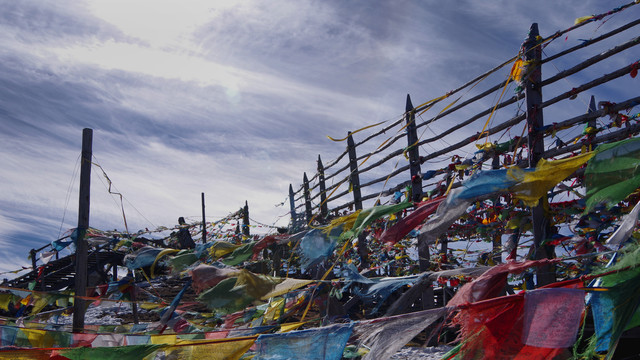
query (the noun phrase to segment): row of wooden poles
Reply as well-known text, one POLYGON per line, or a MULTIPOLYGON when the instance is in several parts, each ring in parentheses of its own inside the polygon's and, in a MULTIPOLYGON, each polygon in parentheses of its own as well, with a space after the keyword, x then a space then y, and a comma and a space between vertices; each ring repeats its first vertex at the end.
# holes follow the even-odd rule
MULTIPOLYGON (((608 51, 601 53, 574 67, 542 81, 541 64, 589 45, 640 24, 640 18, 592 40, 587 44, 582 44, 543 60, 541 43, 537 23, 532 24, 528 36, 523 45, 524 61, 535 66, 525 79, 523 95, 526 103, 525 115, 517 116, 507 122, 485 132, 482 136, 486 136, 526 119, 528 131, 526 141, 529 151, 527 163, 518 165, 534 168, 540 159, 561 155, 579 149, 582 144, 573 144, 560 149, 544 150, 544 133, 543 108, 568 98, 575 94, 612 80, 629 73, 629 65, 580 86, 544 102, 542 96, 542 88, 562 78, 575 73, 595 63, 640 43, 640 38, 637 37, 608 51)), ((311 223, 312 219, 322 224, 328 221, 330 211, 338 215, 338 210, 349 208, 362 209, 364 200, 375 198, 377 194, 362 195, 362 188, 380 180, 371 181, 361 186, 359 175, 356 146, 350 131, 347 138, 348 170, 349 190, 328 198, 327 193, 326 178, 336 175, 325 176, 325 168, 318 154, 316 182, 319 193, 312 197, 310 184, 307 174, 303 173, 302 196, 305 212, 297 213, 296 195, 291 184, 289 187, 289 199, 292 230, 301 230, 311 223), (351 191, 353 200, 329 210, 329 202, 347 194, 351 191), (319 204, 315 211, 311 201, 319 197, 319 204)), ((417 128, 426 124, 415 125, 415 115, 426 107, 414 107, 408 94, 403 120, 406 130, 408 164, 410 179, 392 189, 400 189, 408 185, 411 190, 411 201, 418 203, 423 197, 421 164, 437 155, 445 154, 470 142, 468 138, 434 154, 421 157, 418 145, 425 143, 417 138, 417 128)), ((550 256, 542 244, 549 229, 550 222, 543 210, 548 198, 544 197, 537 207, 532 208, 533 244, 533 253, 536 260, 550 256)), ((587 114, 572 118, 558 124, 559 128, 566 125, 574 125, 587 123, 594 128, 597 117, 606 115, 606 109, 596 110, 595 100, 592 96, 587 114)), ((623 130, 595 138, 595 134, 589 136, 588 142, 594 144, 602 142, 623 139, 636 130, 637 124, 623 130)), ((547 284, 555 281, 555 272, 549 268, 541 268, 537 273, 538 284, 547 284)), ((359 251, 363 267, 368 265, 366 243, 366 235, 361 234, 359 238, 359 251)), ((428 239, 426 235, 418 239, 419 259, 429 259, 428 246, 421 246, 420 242, 431 242, 435 239, 428 239)), ((618 111, 638 102, 638 96, 615 105, 609 111, 618 111)), ((503 82, 455 108, 459 108, 507 84, 503 82)), ((497 108, 512 104, 523 96, 519 94, 495 107, 497 108)), ((494 240, 494 255, 500 251, 500 238, 494 240)), ((420 270, 425 271, 429 265, 428 261, 420 261, 420 270)), ((482 113, 469 119, 464 125, 478 118, 482 113)), ((389 178, 399 173, 399 169, 389 174, 389 178)), ((494 157, 494 168, 500 166, 494 157)), ((443 242, 443 250, 448 246, 443 242)), ((337 164, 335 160, 330 166, 337 164)), ((394 156, 399 156, 397 150, 394 156)), ((451 108, 447 112, 455 110, 451 108)), ((445 131, 450 133, 452 129, 445 131)))

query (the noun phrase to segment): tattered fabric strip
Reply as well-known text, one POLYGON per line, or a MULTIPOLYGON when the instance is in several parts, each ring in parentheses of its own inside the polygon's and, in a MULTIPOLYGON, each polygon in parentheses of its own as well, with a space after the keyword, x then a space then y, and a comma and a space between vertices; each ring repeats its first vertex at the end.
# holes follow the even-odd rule
POLYGON ((261 297, 262 300, 267 300, 270 298, 280 296, 314 282, 313 280, 296 279, 288 278, 283 281, 275 286, 272 291, 266 294, 261 297))
POLYGON ((333 231, 328 233, 319 229, 313 229, 305 234, 303 238, 301 239, 297 249, 301 259, 301 265, 304 270, 324 259, 329 257, 335 248, 337 241, 337 236, 332 236, 333 231))
POLYGON ((585 294, 584 290, 561 288, 544 288, 525 292, 523 343, 531 346, 547 348, 567 348, 573 345, 576 339, 585 306, 585 294))
POLYGON ((540 198, 545 195, 557 184, 573 173, 595 155, 591 152, 565 159, 548 161, 541 158, 533 172, 526 172, 519 168, 515 167, 510 168, 508 172, 509 176, 513 177, 518 183, 510 188, 516 198, 520 199, 528 206, 535 206, 540 198))
POLYGON ((129 346, 105 347, 84 347, 60 350, 56 352, 59 355, 71 360, 83 360, 87 359, 98 360, 139 360, 156 351, 165 346, 163 345, 133 345, 129 346))
POLYGON ((632 211, 624 217, 624 219, 620 222, 619 226, 611 236, 606 240, 606 245, 615 250, 617 247, 631 237, 636 226, 640 212, 640 200, 634 207, 632 211))
POLYGON ((555 358, 567 350, 559 348, 543 348, 526 345, 522 341, 524 310, 524 294, 519 294, 482 301, 462 307, 453 322, 460 325, 462 342, 456 356, 452 358, 461 360, 470 359, 481 360, 512 359, 543 360, 555 358))
POLYGON ((389 228, 385 229, 379 239, 380 242, 390 244, 394 244, 401 240, 405 236, 419 225, 429 216, 435 212, 440 204, 444 200, 443 196, 438 198, 421 203, 412 213, 405 217, 389 228))
POLYGON ((337 324, 330 326, 298 331, 276 334, 272 334, 260 335, 256 342, 256 355, 253 360, 287 360, 294 359, 317 360, 341 360, 344 348, 352 332, 353 324, 337 324))
POLYGON ((384 360, 388 359, 420 332, 433 323, 447 314, 450 308, 436 308, 407 314, 357 322, 354 327, 354 334, 358 339, 358 343, 369 348, 369 352, 363 357, 363 360, 384 360))
POLYGON ((174 345, 165 348, 159 351, 164 351, 166 359, 179 359, 202 360, 239 360, 253 345, 256 338, 255 336, 248 337, 232 338, 216 340, 206 340, 182 341, 174 345))
POLYGON ((362 210, 358 215, 355 222, 350 230, 346 231, 341 235, 341 239, 354 239, 369 225, 374 221, 384 216, 396 213, 405 209, 413 205, 411 202, 405 202, 400 204, 377 206, 362 210))
POLYGON ((609 208, 621 201, 640 186, 640 150, 640 138, 633 138, 612 143, 599 145, 595 151, 595 155, 588 164, 585 170, 585 183, 587 190, 586 194, 587 200, 585 207, 585 213, 590 211, 598 204, 605 203, 609 208))
POLYGON ((531 267, 545 265, 558 260, 542 259, 544 260, 531 260, 523 262, 511 262, 498 265, 487 271, 473 281, 464 285, 447 304, 450 306, 456 306, 464 304, 471 303, 496 297, 502 292, 506 284, 508 273, 519 273, 531 267))

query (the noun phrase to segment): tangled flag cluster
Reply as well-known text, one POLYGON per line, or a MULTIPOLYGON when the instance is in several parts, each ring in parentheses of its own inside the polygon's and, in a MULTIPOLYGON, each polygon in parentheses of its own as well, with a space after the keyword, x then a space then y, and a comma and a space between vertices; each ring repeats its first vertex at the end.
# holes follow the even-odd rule
MULTIPOLYGON (((351 358, 386 359, 427 328, 458 329, 457 346, 447 355, 447 359, 552 358, 590 358, 600 353, 611 357, 624 330, 639 325, 640 283, 640 250, 636 232, 640 200, 633 192, 639 187, 637 169, 640 164, 640 139, 629 139, 562 160, 544 161, 532 170, 510 169, 477 172, 445 196, 436 196, 416 205, 409 202, 376 206, 334 219, 327 225, 298 233, 248 237, 243 241, 235 235, 199 243, 192 249, 163 248, 125 239, 109 238, 106 233, 91 230, 90 243, 129 252, 123 263, 136 274, 93 289, 92 295, 81 297, 96 303, 110 301, 133 303, 157 317, 148 323, 113 326, 87 326, 84 333, 71 333, 63 321, 70 304, 80 295, 71 291, 43 292, 3 287, 0 296, 0 309, 11 315, 0 328, 0 358, 96 359, 173 357, 177 358, 332 359, 351 358), (547 242, 567 246, 567 256, 538 260, 510 261, 492 266, 481 266, 483 258, 477 255, 475 267, 453 266, 463 258, 454 254, 438 254, 429 271, 419 273, 407 253, 420 233, 439 238, 451 231, 460 231, 478 209, 479 199, 508 194, 514 203, 535 205, 548 191, 583 166, 587 193, 584 211, 565 215, 578 217, 586 222, 575 236, 550 238, 547 242), (410 303, 408 313, 397 315, 391 310, 413 288, 423 283, 456 291, 451 300, 442 299, 441 307, 424 310, 410 303), (363 268, 356 250, 359 234, 368 234, 375 261, 369 268, 363 268), (532 271, 541 267, 555 267, 561 281, 535 288, 532 271), (162 299, 156 287, 168 278, 178 279, 182 288, 171 301, 162 299), (592 340, 577 341, 582 337, 586 317, 594 319, 592 340), (192 310, 197 304, 205 304, 209 311, 192 310), (505 288, 517 288, 512 295, 504 295, 505 288), (404 211, 413 207, 413 211, 402 217, 404 211), (281 268, 274 265, 276 255, 281 268)), ((522 215, 504 204, 489 221, 475 221, 482 226, 505 225, 522 215)), ((562 203, 556 209, 573 208, 562 203)))

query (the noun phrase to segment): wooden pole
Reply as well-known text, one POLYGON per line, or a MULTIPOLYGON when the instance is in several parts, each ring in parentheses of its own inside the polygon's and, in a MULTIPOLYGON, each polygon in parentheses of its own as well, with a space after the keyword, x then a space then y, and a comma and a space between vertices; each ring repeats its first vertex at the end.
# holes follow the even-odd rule
POLYGON ((309 188, 309 181, 306 172, 304 172, 303 177, 303 188, 305 204, 305 209, 306 221, 307 225, 310 225, 310 222, 312 218, 312 211, 311 202, 310 197, 311 199, 309 188))
POLYGON ((328 216, 328 208, 326 190, 326 186, 324 172, 324 167, 319 154, 318 157, 317 166, 319 183, 320 199, 320 222, 325 223, 328 216))
POLYGON ((91 169, 92 151, 92 129, 86 128, 83 130, 79 198, 79 207, 76 246, 75 287, 76 298, 74 299, 73 330, 74 333, 80 333, 84 331, 85 312, 85 301, 76 296, 86 296, 87 278, 88 248, 85 236, 87 230, 89 226, 90 200, 91 169))
MULTIPOLYGON (((589 114, 593 113, 597 111, 596 101, 594 96, 592 95, 590 99, 590 102, 587 113, 589 114)), ((595 139, 596 133, 597 132, 593 131, 589 133, 587 137, 589 146, 589 150, 593 150, 591 148, 593 140, 595 139)), ((587 126, 590 128, 595 129, 597 125, 596 123, 596 119, 595 117, 588 120, 587 126)))
POLYGON ((243 229, 242 231, 243 235, 249 237, 250 235, 250 231, 249 227, 250 223, 249 218, 249 212, 248 201, 245 201, 245 205, 243 211, 243 229))
POLYGON ((289 188, 289 198, 290 208, 291 224, 291 228, 290 233, 295 233, 297 230, 297 221, 295 205, 295 195, 293 191, 292 185, 290 183, 289 188))
MULTIPOLYGON (((502 262, 502 231, 498 230, 493 236, 492 243, 492 256, 494 264, 498 264, 502 262)), ((494 153, 492 161, 492 169, 496 170, 500 168, 499 155, 496 153, 494 153)), ((493 205, 495 210, 499 205, 499 201, 500 197, 496 196, 493 200, 493 205)), ((498 216, 495 212, 494 215, 498 216)))
MULTIPOLYGON (((418 237, 418 245, 419 267, 420 272, 423 273, 430 270, 430 253, 429 244, 434 243, 436 239, 431 235, 427 233, 421 233, 418 237)), ((434 307, 434 291, 433 286, 429 283, 425 283, 423 287, 420 288, 421 294, 421 303, 423 309, 430 309, 434 307)))
MULTIPOLYGON (((544 150, 544 126, 542 106, 541 66, 542 50, 540 44, 539 32, 537 23, 533 23, 530 28, 529 35, 524 44, 525 60, 530 64, 526 75, 525 84, 526 114, 528 129, 529 167, 534 168, 542 157, 544 150)), ((548 196, 543 196, 536 207, 532 207, 532 222, 534 238, 533 248, 535 259, 549 258, 549 255, 542 244, 546 237, 549 221, 545 213, 545 209, 548 205, 548 196)), ((551 266, 538 267, 536 274, 538 287, 555 282, 555 274, 551 266)))
POLYGON ((37 253, 35 249, 31 249, 30 252, 31 261, 32 263, 32 268, 35 275, 37 271, 37 267, 36 260, 37 262, 36 256, 37 258, 37 253))
POLYGON ((417 130, 415 122, 415 113, 409 93, 407 94, 406 105, 406 111, 405 116, 407 127, 408 152, 410 166, 411 184, 411 198, 413 202, 420 202, 422 198, 422 181, 418 141, 417 130))
MULTIPOLYGON (((361 194, 356 152, 354 141, 350 131, 348 134, 348 149, 350 172, 350 183, 353 194, 355 210, 362 210, 363 207, 361 194)), ((368 268, 369 264, 368 258, 367 235, 364 233, 360 233, 358 237, 358 251, 360 258, 362 268, 368 268)))
POLYGON ((203 243, 206 243, 207 235, 206 225, 205 208, 205 195, 203 191, 201 194, 202 214, 202 239, 203 243))
POLYGON ((351 191, 353 192, 354 204, 355 210, 362 210, 362 200, 358 170, 357 161, 356 151, 354 141, 351 132, 348 132, 348 149, 350 172, 350 181, 351 191))

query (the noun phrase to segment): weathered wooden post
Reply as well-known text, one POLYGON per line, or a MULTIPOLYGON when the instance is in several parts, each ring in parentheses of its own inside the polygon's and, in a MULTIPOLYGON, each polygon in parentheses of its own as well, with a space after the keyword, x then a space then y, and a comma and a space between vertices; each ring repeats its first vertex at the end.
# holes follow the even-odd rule
MULTIPOLYGON (((542 50, 540 44, 539 32, 537 23, 532 23, 528 37, 524 44, 524 54, 525 60, 529 65, 526 73, 525 84, 526 114, 528 129, 529 167, 534 169, 544 152, 543 110, 541 106, 542 102, 541 73, 541 64, 542 50)), ((533 246, 535 259, 549 258, 549 255, 542 244, 546 238, 548 223, 548 219, 544 210, 548 202, 547 196, 543 196, 537 205, 531 209, 534 240, 533 246)), ((555 282, 555 273, 551 266, 538 267, 536 274, 538 287, 555 282)))
POLYGON ((419 152, 417 130, 415 122, 415 112, 411 100, 409 93, 406 100, 406 108, 405 117, 407 128, 406 126, 408 145, 408 152, 410 167, 412 197, 411 195, 412 202, 420 202, 422 198, 422 187, 421 164, 419 152))
POLYGON ((306 222, 309 226, 313 215, 312 214, 311 198, 309 188, 309 181, 306 172, 304 172, 303 175, 303 193, 305 204, 305 210, 306 222))
POLYGON ((85 310, 85 300, 78 297, 81 296, 86 296, 87 279, 88 247, 85 237, 89 224, 90 202, 91 169, 92 151, 92 129, 86 128, 83 130, 79 195, 79 207, 76 244, 75 285, 75 292, 73 320, 73 333, 84 332, 85 310))
POLYGON ((37 266, 36 262, 37 262, 36 256, 37 258, 37 253, 35 249, 31 249, 30 252, 30 256, 32 264, 32 268, 34 273, 35 274, 37 270, 37 266))
POLYGON ((291 224, 291 228, 290 233, 295 233, 297 230, 297 219, 295 205, 295 195, 293 191, 292 185, 290 183, 289 188, 289 196, 290 210, 291 224))
POLYGON ((203 191, 201 194, 202 214, 202 239, 203 243, 206 243, 207 237, 206 223, 205 210, 205 195, 203 191))
POLYGON ((250 231, 249 227, 250 223, 249 216, 249 212, 248 201, 245 201, 245 205, 243 209, 243 227, 242 232, 243 236, 249 237, 250 235, 250 231))
MULTIPOLYGON (((588 141, 589 150, 593 150, 591 148, 594 137, 595 139, 596 131, 596 119, 595 117, 588 120, 588 124, 587 125, 590 131, 589 132, 587 137, 588 141)), ((589 104, 587 113, 590 114, 596 111, 597 109, 595 97, 592 95, 590 99, 590 103, 589 104)))
POLYGON ((328 216, 328 208, 326 190, 326 186, 324 172, 324 167, 319 154, 318 157, 317 166, 319 183, 320 199, 320 222, 325 223, 328 216))
MULTIPOLYGON (((498 264, 502 262, 502 228, 493 236, 492 243, 492 256, 494 264, 498 264)), ((494 152, 492 163, 492 169, 496 170, 500 168, 499 155, 494 152)), ((499 205, 499 201, 500 197, 498 196, 493 199, 493 203, 494 209, 499 205)), ((493 214, 497 216, 497 214, 493 214)))
MULTIPOLYGON (((356 153, 355 144, 351 132, 348 132, 348 150, 350 170, 350 181, 351 191, 353 192, 354 204, 355 210, 362 210, 362 201, 356 153)), ((366 233, 360 233, 358 236, 358 251, 361 261, 361 268, 368 268, 368 251, 366 239, 367 235, 366 233)))
POLYGON ((350 183, 350 188, 353 193, 354 204, 355 210, 362 210, 362 203, 360 185, 358 169, 356 151, 354 141, 351 132, 348 132, 347 146, 349 159, 350 173, 349 179, 350 183))

